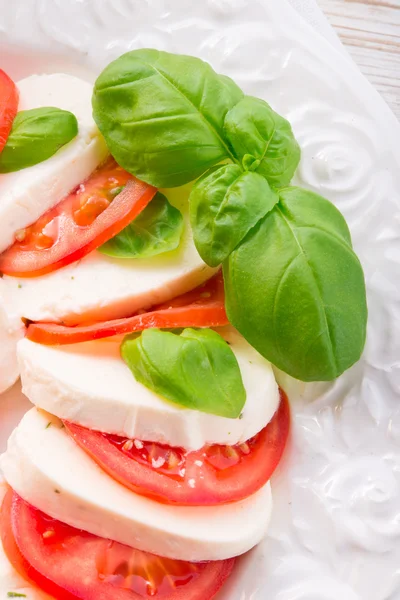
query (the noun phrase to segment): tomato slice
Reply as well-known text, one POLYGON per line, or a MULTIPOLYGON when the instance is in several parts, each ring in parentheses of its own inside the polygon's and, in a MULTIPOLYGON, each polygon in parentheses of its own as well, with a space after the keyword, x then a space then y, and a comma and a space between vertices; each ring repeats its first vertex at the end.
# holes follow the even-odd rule
POLYGON ((35 223, 17 234, 17 241, 0 256, 0 271, 11 276, 26 277, 35 277, 58 269, 80 259, 113 237, 138 216, 151 200, 156 192, 155 188, 133 177, 116 164, 111 158, 101 166, 82 184, 55 207, 46 213, 35 223))
POLYGON ((0 69, 0 152, 2 151, 6 143, 10 133, 14 119, 17 113, 18 108, 19 96, 18 90, 16 86, 9 76, 4 71, 0 69))
POLYGON ((135 315, 131 317, 86 325, 70 327, 52 323, 33 323, 28 326, 26 335, 32 341, 46 345, 60 345, 78 343, 123 334, 138 332, 151 327, 164 328, 203 327, 214 327, 228 325, 224 304, 224 291, 222 274, 218 274, 196 289, 180 296, 167 303, 154 307, 151 311, 135 315))
POLYGON ((231 446, 211 445, 194 452, 190 452, 160 444, 123 438, 90 430, 69 422, 65 422, 66 428, 80 446, 112 477, 135 492, 164 503, 174 503, 180 505, 215 505, 241 500, 256 492, 268 481, 279 463, 287 441, 290 424, 290 410, 287 398, 281 391, 281 400, 279 408, 272 420, 261 432, 243 444, 231 446))
POLYGON ((213 562, 193 563, 163 558, 79 530, 53 519, 31 506, 10 489, 3 502, 1 521, 1 535, 4 548, 8 558, 21 575, 58 600, 141 600, 153 597, 162 600, 211 600, 232 571, 234 559, 213 562))

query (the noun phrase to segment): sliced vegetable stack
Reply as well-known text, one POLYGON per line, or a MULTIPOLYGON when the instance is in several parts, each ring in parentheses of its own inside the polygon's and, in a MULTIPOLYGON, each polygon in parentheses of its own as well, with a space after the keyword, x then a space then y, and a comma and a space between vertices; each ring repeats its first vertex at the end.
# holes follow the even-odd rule
POLYGON ((231 572, 236 558, 261 542, 268 529, 272 508, 270 479, 281 461, 290 430, 290 403, 276 382, 272 364, 302 381, 333 380, 359 359, 365 340, 367 314, 364 277, 344 218, 328 200, 290 184, 300 160, 300 149, 289 123, 264 101, 246 95, 229 77, 219 75, 200 59, 146 49, 129 52, 110 64, 97 79, 92 96, 93 118, 89 104, 90 85, 70 76, 52 75, 29 78, 16 85, 0 71, 0 170, 4 179, 4 201, 0 206, 5 225, 0 235, 0 307, 8 319, 24 320, 6 346, 19 365, 24 393, 34 405, 12 434, 0 464, 6 483, 1 514, 1 538, 12 582, 18 573, 24 583, 9 590, 14 595, 23 584, 43 598, 62 600, 131 600, 154 597, 164 600, 212 600, 231 572))
POLYGON ((262 539, 269 525, 272 504, 269 480, 283 455, 290 424, 288 401, 276 384, 271 365, 229 326, 217 330, 188 328, 175 332, 151 328, 122 341, 117 337, 65 346, 44 346, 27 339, 21 341, 18 349, 24 391, 36 407, 27 413, 10 438, 7 451, 0 459, 0 466, 9 487, 3 502, 1 532, 4 550, 11 564, 19 573, 53 598, 124 598, 133 600, 147 595, 176 600, 211 600, 233 568, 233 558, 249 550, 262 539))

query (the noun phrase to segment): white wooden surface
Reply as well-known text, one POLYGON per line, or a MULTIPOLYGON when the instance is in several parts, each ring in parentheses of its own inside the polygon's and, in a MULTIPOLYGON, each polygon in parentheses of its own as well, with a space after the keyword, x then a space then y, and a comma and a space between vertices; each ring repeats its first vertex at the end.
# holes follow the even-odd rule
POLYGON ((355 61, 363 72, 383 96, 400 120, 400 0, 317 0, 355 61))

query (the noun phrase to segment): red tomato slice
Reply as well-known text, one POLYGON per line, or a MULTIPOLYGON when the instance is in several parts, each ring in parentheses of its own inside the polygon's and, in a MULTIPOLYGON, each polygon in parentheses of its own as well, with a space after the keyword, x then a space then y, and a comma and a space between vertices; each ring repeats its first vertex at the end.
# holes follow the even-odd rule
POLYGON ((18 240, 0 256, 0 271, 11 276, 26 277, 35 277, 58 269, 80 259, 113 237, 138 216, 151 200, 156 192, 155 188, 133 177, 116 164, 114 160, 110 159, 96 170, 87 180, 35 223, 18 234, 18 240), (126 187, 118 194, 120 186, 126 187))
POLYGON ((82 326, 69 327, 51 323, 33 323, 29 325, 26 334, 29 339, 35 342, 47 345, 58 345, 78 343, 123 334, 127 334, 154 327, 160 328, 213 327, 228 325, 224 304, 224 292, 222 274, 217 274, 205 284, 186 294, 180 296, 147 312, 130 317, 82 326))
POLYGON ((4 71, 0 69, 0 152, 2 151, 6 143, 10 133, 14 119, 17 113, 18 108, 19 96, 18 90, 16 86, 9 76, 4 71))
POLYGON ((1 534, 6 554, 12 565, 27 579, 36 583, 38 587, 58 600, 140 600, 156 597, 161 600, 211 600, 232 571, 235 559, 205 563, 193 563, 162 558, 76 529, 53 519, 28 504, 10 488, 2 505, 1 534))
POLYGON ((271 422, 258 434, 244 444, 232 446, 211 445, 194 452, 186 452, 179 448, 173 448, 160 444, 123 438, 90 430, 65 421, 66 427, 77 443, 112 477, 135 492, 152 498, 160 502, 182 505, 215 505, 241 500, 256 492, 268 481, 279 463, 286 444, 290 423, 290 409, 286 395, 281 391, 281 402, 278 410, 271 422))

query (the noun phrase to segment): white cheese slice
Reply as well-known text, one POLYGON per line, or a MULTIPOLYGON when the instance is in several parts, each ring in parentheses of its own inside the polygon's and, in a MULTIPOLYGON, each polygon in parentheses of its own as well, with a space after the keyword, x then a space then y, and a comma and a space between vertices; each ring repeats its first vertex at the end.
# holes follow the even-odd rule
POLYGON ((0 466, 7 482, 21 497, 49 515, 70 525, 142 550, 172 558, 196 561, 225 559, 246 552, 262 540, 269 524, 272 507, 271 491, 269 483, 252 496, 242 501, 214 507, 185 507, 161 504, 132 492, 115 481, 99 468, 93 460, 80 449, 55 417, 33 408, 26 414, 17 428, 10 437, 7 452, 0 457, 0 466))
POLYGON ((279 404, 279 393, 271 365, 259 354, 235 331, 229 328, 223 328, 219 330, 230 343, 238 361, 247 396, 241 419, 231 419, 181 407, 160 397, 137 381, 120 356, 120 339, 112 339, 59 347, 42 346, 27 339, 21 340, 18 345, 18 353, 23 391, 33 404, 59 417, 92 429, 143 440, 154 441, 188 449, 198 449, 207 443, 232 444, 244 442, 260 431, 271 419, 279 404))
POLYGON ((25 328, 21 319, 15 312, 15 307, 9 303, 5 291, 5 285, 2 279, 0 279, 0 394, 12 386, 19 377, 19 369, 17 361, 16 350, 17 342, 23 337, 25 328))
POLYGON ((115 259, 94 251, 82 260, 43 276, 27 279, 4 277, 8 293, 12 297, 16 312, 33 321, 63 322, 70 325, 90 321, 100 321, 132 315, 140 309, 145 309, 193 289, 211 277, 216 270, 209 267, 202 261, 195 247, 187 213, 187 192, 180 190, 178 199, 173 197, 172 201, 183 212, 185 219, 185 227, 179 249, 165 254, 144 259, 115 259))
POLYGON ((79 126, 79 134, 49 159, 31 167, 12 173, 0 174, 0 253, 14 242, 16 232, 35 222, 41 215, 54 206, 74 188, 87 178, 104 159, 108 153, 105 143, 93 120, 91 103, 92 85, 74 76, 63 74, 32 75, 19 82, 18 87, 20 95, 19 111, 47 106, 70 110, 77 118, 79 126))
MULTIPOLYGON (((8 600, 15 595, 14 597, 19 597, 18 594, 27 600, 51 600, 52 597, 34 587, 20 576, 9 561, 5 553, 0 540, 0 600, 8 600)), ((2 482, 0 485, 0 504, 2 503, 6 490, 6 485, 2 482)))

